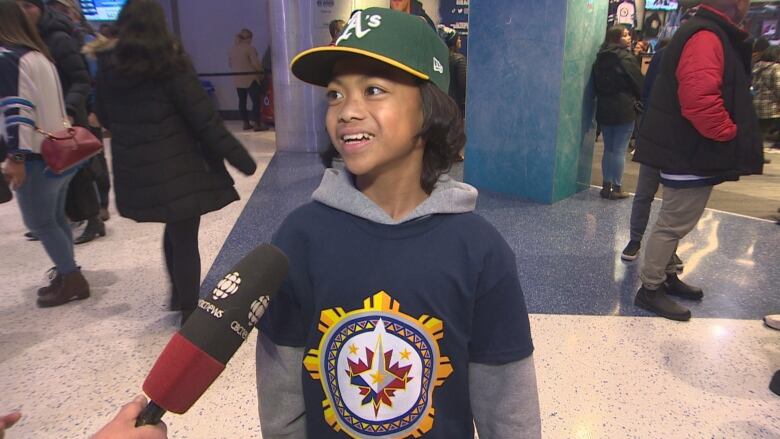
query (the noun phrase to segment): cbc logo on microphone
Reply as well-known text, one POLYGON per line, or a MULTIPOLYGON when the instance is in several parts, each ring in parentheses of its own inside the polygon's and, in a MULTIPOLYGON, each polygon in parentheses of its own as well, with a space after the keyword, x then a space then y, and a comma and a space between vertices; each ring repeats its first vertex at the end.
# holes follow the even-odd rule
POLYGON ((249 322, 250 326, 255 326, 265 311, 270 301, 269 296, 264 296, 256 300, 252 303, 250 311, 248 315, 249 322))
POLYGON ((234 272, 225 276, 212 291, 212 296, 214 300, 224 299, 236 293, 238 290, 241 283, 241 278, 239 272, 234 272))

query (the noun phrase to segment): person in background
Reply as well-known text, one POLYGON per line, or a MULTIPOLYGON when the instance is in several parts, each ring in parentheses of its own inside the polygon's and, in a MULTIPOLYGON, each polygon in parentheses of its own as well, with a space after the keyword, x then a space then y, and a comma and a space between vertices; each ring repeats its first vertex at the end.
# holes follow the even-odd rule
MULTIPOLYGON (((771 46, 762 52, 758 62, 754 66, 752 70, 752 81, 753 101, 765 141, 773 132, 776 137, 780 131, 780 47, 771 46)), ((780 143, 775 139, 772 148, 780 148, 780 143)))
POLYGON ((606 199, 615 200, 627 198, 628 194, 622 191, 622 180, 626 153, 634 128, 637 115, 637 104, 640 100, 643 80, 638 63, 629 51, 631 43, 631 35, 627 28, 617 25, 608 30, 593 67, 593 72, 597 101, 596 119, 600 126, 604 141, 604 151, 602 162, 603 186, 599 196, 606 199))
MULTIPOLYGON (((80 52, 82 42, 76 29, 68 17, 46 7, 43 0, 16 0, 31 23, 36 26, 52 57, 62 84, 68 117, 73 125, 88 128, 87 100, 92 88, 90 76, 84 59, 80 52)), ((87 224, 81 236, 76 238, 76 244, 82 244, 106 235, 105 225, 99 217, 99 204, 98 195, 94 189, 94 181, 87 166, 83 166, 76 174, 70 184, 66 211, 73 221, 87 220, 87 224)))
POLYGON ((771 46, 767 38, 760 36, 753 41, 753 46, 751 58, 752 60, 752 65, 754 65, 760 61, 760 58, 763 52, 771 46))
POLYGON ((466 92, 467 76, 467 61, 465 56, 459 52, 462 44, 461 37, 455 29, 440 24, 438 27, 439 36, 443 39, 449 50, 449 62, 451 77, 449 89, 449 96, 454 99, 461 111, 461 114, 465 117, 466 92))
POLYGON ((649 237, 640 269, 641 288, 637 292, 634 302, 636 306, 672 320, 687 321, 691 316, 690 310, 673 301, 669 295, 689 300, 701 300, 704 295, 701 289, 687 284, 678 278, 672 257, 679 242, 695 227, 704 211, 714 186, 725 181, 737 181, 742 175, 761 174, 763 166, 763 149, 750 91, 750 47, 744 44, 749 35, 740 27, 749 7, 749 0, 704 0, 695 15, 678 29, 664 52, 664 56, 640 130, 634 160, 660 170, 660 178, 664 188, 662 205, 655 225, 649 237))
POLYGON ((420 0, 390 0, 390 9, 396 10, 420 17, 426 21, 435 31, 436 25, 424 9, 420 0))
POLYGON ((260 120, 261 81, 264 75, 264 69, 259 59, 257 50, 252 45, 253 33, 248 29, 244 28, 236 35, 234 46, 230 49, 228 62, 234 73, 246 73, 232 76, 239 100, 239 109, 243 122, 243 130, 253 129, 247 109, 247 95, 252 102, 251 120, 254 124, 254 131, 263 131, 268 129, 260 120))
MULTIPOLYGON (((46 5, 50 10, 54 10, 68 17, 74 25, 82 53, 84 53, 85 48, 98 40, 100 35, 96 33, 85 17, 75 0, 49 0, 46 5)), ((104 222, 111 218, 108 211, 110 192, 110 177, 104 150, 97 155, 86 164, 86 173, 92 180, 98 194, 99 207, 98 218, 104 222)), ((94 82, 91 82, 92 87, 87 101, 88 127, 91 133, 98 139, 103 140, 103 131, 94 111, 94 82)), ((94 219, 92 226, 88 225, 83 233, 73 241, 78 245, 92 241, 100 235, 94 219)), ((95 77, 97 69, 97 63, 94 58, 84 57, 91 79, 95 77)), ((87 190, 92 189, 87 186, 87 190)))
POLYGON ((75 171, 54 175, 45 171, 46 165, 41 154, 41 147, 44 137, 36 128, 49 132, 61 131, 68 122, 56 69, 49 57, 49 52, 37 32, 13 0, 0 0, 0 113, 4 114, 1 131, 9 154, 1 171, 16 193, 23 220, 28 229, 38 237, 47 254, 54 264, 56 273, 49 285, 38 290, 37 306, 42 307, 58 306, 75 299, 87 299, 90 295, 89 285, 76 262, 70 225, 65 216, 66 191, 75 171))
MULTIPOLYGON (((641 242, 645 233, 651 210, 651 206, 660 185, 660 170, 640 163, 640 165, 636 191, 633 199, 630 220, 630 240, 620 255, 622 260, 629 261, 635 260, 641 247, 641 242)), ((643 108, 649 107, 651 93, 656 79, 659 73, 665 47, 669 44, 670 39, 663 39, 657 44, 655 53, 649 65, 644 78, 642 97, 643 108)), ((695 15, 697 8, 693 7, 686 10, 681 17, 680 24, 684 24, 688 19, 695 15)), ((672 262, 679 273, 684 269, 684 263, 675 251, 672 262)))
POLYGON ((329 24, 329 33, 331 37, 330 46, 335 45, 336 41, 343 31, 346 24, 343 20, 338 19, 332 20, 329 24))
POLYGON ((112 134, 112 155, 116 204, 121 216, 140 222, 165 223, 163 243, 166 265, 172 284, 171 309, 182 311, 182 324, 196 307, 199 293, 201 269, 198 242, 200 216, 218 210, 239 198, 224 164, 224 159, 244 174, 252 175, 257 166, 246 150, 225 127, 203 88, 189 59, 181 46, 168 31, 163 9, 156 0, 129 0, 121 10, 117 23, 119 34, 114 44, 97 53, 99 66, 96 81, 96 100, 99 119, 112 134))

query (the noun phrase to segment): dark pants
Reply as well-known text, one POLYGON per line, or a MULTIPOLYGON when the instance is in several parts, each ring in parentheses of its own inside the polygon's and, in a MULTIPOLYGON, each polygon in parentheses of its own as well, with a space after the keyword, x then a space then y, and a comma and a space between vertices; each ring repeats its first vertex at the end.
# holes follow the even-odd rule
POLYGON ((630 240, 635 241, 642 241, 649 219, 651 210, 651 206, 660 183, 660 171, 655 168, 641 164, 637 183, 636 192, 633 201, 630 219, 630 240))
POLYGON ((252 102, 252 116, 251 120, 258 123, 260 119, 260 95, 262 90, 260 84, 256 80, 252 82, 249 88, 236 88, 239 100, 239 111, 244 122, 249 122, 249 115, 247 109, 247 94, 252 102))
POLYGON ((171 309, 193 310, 196 308, 199 295, 201 264, 198 246, 198 236, 200 217, 190 219, 172 223, 166 223, 164 235, 164 250, 166 265, 172 285, 171 309))
MULTIPOLYGON (((99 201, 100 207, 107 209, 109 204, 109 197, 111 185, 107 161, 103 150, 97 156, 92 159, 90 166, 93 174, 93 178, 98 191, 99 201)), ((89 128, 93 135, 94 135, 103 142, 103 131, 102 127, 94 127, 90 126, 89 128)))

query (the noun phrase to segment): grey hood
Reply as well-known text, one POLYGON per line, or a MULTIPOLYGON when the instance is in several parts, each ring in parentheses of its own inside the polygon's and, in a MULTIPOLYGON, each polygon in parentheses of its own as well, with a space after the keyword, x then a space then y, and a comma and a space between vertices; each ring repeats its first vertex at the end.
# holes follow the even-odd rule
POLYGON ((325 172, 319 187, 312 195, 312 199, 328 206, 376 223, 391 225, 399 224, 434 214, 450 214, 471 212, 475 210, 478 193, 477 189, 467 184, 452 179, 444 174, 439 180, 430 196, 418 206, 406 217, 400 220, 394 220, 383 210, 354 186, 352 176, 348 171, 329 168, 325 172))

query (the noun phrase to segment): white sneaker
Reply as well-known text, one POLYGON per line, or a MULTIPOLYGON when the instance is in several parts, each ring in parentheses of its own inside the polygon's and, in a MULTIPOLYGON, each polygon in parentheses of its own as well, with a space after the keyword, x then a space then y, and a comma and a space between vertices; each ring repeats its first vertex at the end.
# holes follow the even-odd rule
POLYGON ((777 314, 773 315, 768 315, 764 317, 764 323, 769 327, 776 330, 780 330, 780 314, 777 314))

